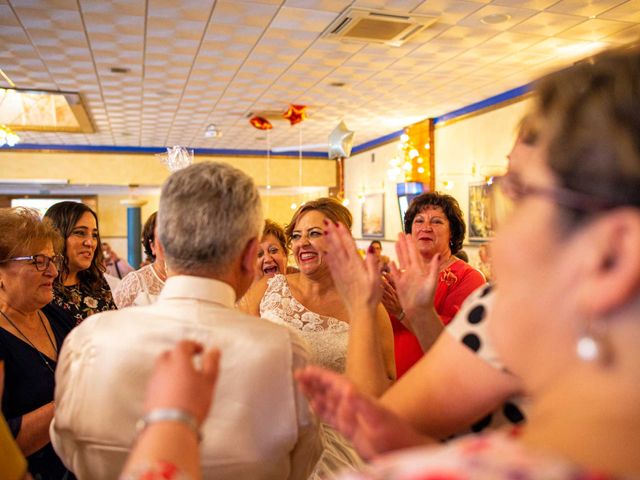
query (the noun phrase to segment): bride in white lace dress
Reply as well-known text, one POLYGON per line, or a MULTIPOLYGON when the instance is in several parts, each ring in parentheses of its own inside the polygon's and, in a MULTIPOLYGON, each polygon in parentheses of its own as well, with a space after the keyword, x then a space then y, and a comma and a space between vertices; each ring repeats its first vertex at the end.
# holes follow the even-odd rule
POLYGON ((113 292, 114 301, 119 309, 134 305, 147 305, 155 302, 163 287, 167 276, 163 252, 156 240, 156 222, 157 212, 154 212, 145 223, 142 234, 142 242, 145 253, 152 263, 126 275, 113 292))
MULTIPOLYGON (((382 306, 378 306, 375 323, 357 320, 367 316, 350 315, 336 289, 324 257, 327 253, 324 232, 324 221, 340 222, 350 229, 352 221, 351 213, 335 199, 323 198, 303 204, 294 215, 286 231, 299 272, 286 275, 277 275, 270 279, 265 278, 255 284, 238 305, 242 310, 294 329, 306 340, 314 363, 346 375, 361 389, 374 396, 380 396, 395 378, 395 367, 393 361, 393 339, 391 327, 387 314, 382 306)), ((323 425, 325 449, 312 478, 331 478, 338 470, 357 466, 361 461, 348 442, 328 426, 323 425)))

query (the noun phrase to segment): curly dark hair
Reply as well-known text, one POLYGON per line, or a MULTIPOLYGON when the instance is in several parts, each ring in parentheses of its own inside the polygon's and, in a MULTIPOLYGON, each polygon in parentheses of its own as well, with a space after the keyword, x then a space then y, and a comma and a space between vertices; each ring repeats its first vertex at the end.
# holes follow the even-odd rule
POLYGON ((49 219, 65 241, 63 244, 62 253, 64 260, 58 276, 54 282, 62 285, 69 272, 69 262, 66 250, 66 240, 71 234, 76 224, 82 215, 87 212, 92 214, 96 222, 96 227, 98 231, 97 238, 97 244, 91 264, 88 269, 78 272, 78 278, 81 283, 88 286, 92 290, 99 289, 103 283, 103 274, 105 270, 103 253, 100 247, 102 243, 99 233, 98 219, 96 213, 88 206, 82 203, 71 201, 63 201, 52 205, 46 212, 44 216, 49 219))
POLYGON ((350 231, 353 220, 350 211, 336 199, 328 197, 323 197, 315 200, 309 201, 300 206, 293 216, 290 222, 286 227, 285 231, 289 246, 291 242, 291 236, 297 222, 302 215, 310 211, 319 211, 335 223, 343 223, 350 231))
POLYGON ((153 253, 151 246, 155 239, 155 229, 156 225, 157 211, 149 216, 144 225, 141 236, 141 241, 146 256, 151 262, 155 261, 156 257, 153 253))
POLYGON ((284 252, 285 256, 288 255, 288 250, 287 241, 284 229, 277 223, 269 219, 265 219, 265 224, 262 233, 262 237, 265 237, 267 235, 271 235, 275 237, 282 248, 284 252))
POLYGON ((415 216, 428 207, 441 207, 449 222, 451 235, 450 242, 451 253, 454 255, 461 250, 466 232, 466 225, 464 221, 463 214, 458 202, 455 198, 449 195, 436 192, 428 192, 415 197, 411 203, 405 214, 404 221, 404 229, 406 233, 411 233, 412 226, 415 216))

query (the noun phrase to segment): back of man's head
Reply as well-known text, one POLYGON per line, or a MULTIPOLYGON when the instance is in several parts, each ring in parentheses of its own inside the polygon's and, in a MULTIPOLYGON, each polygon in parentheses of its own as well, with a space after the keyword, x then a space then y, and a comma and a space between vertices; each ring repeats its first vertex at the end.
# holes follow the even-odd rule
POLYGON ((249 176, 230 165, 214 162, 204 162, 194 164, 171 175, 162 187, 157 221, 159 238, 164 248, 167 266, 174 271, 184 273, 195 273, 203 271, 222 273, 226 267, 242 254, 248 242, 259 235, 263 222, 261 202, 257 189, 249 176))

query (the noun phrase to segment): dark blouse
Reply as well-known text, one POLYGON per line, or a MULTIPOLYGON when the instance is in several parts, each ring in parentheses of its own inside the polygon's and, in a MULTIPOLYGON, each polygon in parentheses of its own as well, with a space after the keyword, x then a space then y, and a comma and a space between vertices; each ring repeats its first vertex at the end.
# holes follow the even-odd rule
MULTIPOLYGON (((5 381, 2 399, 2 411, 15 438, 19 434, 22 422, 22 416, 53 401, 55 380, 54 374, 45 363, 40 353, 25 341, 0 327, 0 359, 4 361, 5 381)), ((60 480, 68 473, 50 443, 27 458, 30 471, 35 480, 60 480)), ((75 324, 69 316, 51 303, 41 309, 49 321, 55 339, 56 347, 59 352, 65 338, 75 324)), ((47 357, 47 362, 55 371, 56 361, 47 357)), ((65 478, 75 478, 71 475, 65 478)))
POLYGON ((71 316, 75 321, 76 325, 80 324, 85 318, 93 314, 104 311, 118 309, 113 299, 111 290, 106 280, 102 277, 100 286, 94 290, 89 289, 89 287, 81 283, 66 287, 54 282, 54 296, 53 303, 61 308, 71 316))

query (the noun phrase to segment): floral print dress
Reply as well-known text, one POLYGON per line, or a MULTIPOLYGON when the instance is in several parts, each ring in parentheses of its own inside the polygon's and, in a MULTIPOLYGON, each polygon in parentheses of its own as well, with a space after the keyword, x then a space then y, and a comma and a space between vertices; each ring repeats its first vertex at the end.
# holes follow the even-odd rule
POLYGON ((490 434, 474 436, 470 435, 442 446, 421 447, 394 452, 380 457, 358 473, 348 473, 342 476, 340 480, 629 480, 586 469, 550 452, 534 451, 517 442, 518 430, 514 429, 510 432, 494 432, 490 434))
POLYGON ((103 277, 100 285, 96 290, 92 290, 87 286, 81 283, 70 286, 64 286, 54 282, 54 296, 53 303, 61 308, 71 316, 74 320, 77 326, 87 317, 96 313, 104 311, 118 309, 113 299, 111 290, 107 282, 103 277))

